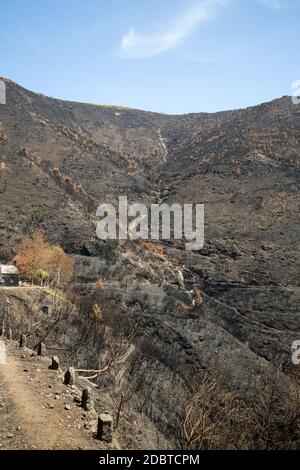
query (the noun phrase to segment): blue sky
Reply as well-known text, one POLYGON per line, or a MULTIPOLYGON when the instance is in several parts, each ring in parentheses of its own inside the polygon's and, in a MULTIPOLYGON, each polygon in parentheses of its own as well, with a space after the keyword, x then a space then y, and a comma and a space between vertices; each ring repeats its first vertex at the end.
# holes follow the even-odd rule
POLYGON ((62 0, 6 0, 0 2, 0 76, 8 77, 29 89, 59 98, 101 104, 111 104, 169 113, 181 113, 232 109, 257 104, 283 95, 292 94, 291 83, 300 78, 299 48, 300 42, 300 0, 62 0))

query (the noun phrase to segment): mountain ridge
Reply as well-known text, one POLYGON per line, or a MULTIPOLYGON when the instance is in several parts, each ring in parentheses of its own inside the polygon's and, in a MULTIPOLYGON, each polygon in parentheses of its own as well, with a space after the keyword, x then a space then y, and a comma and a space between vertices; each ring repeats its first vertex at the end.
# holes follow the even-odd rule
POLYGON ((30 89, 18 84, 17 82, 13 80, 8 77, 0 76, 0 80, 17 86, 25 91, 51 100, 55 100, 59 102, 65 102, 71 104, 77 104, 103 108, 110 108, 131 111, 138 111, 142 113, 165 116, 168 117, 181 117, 199 115, 212 115, 228 113, 236 111, 240 111, 252 109, 262 105, 275 103, 281 100, 287 99, 292 100, 292 95, 283 95, 264 102, 243 107, 227 109, 228 110, 222 110, 211 112, 205 111, 201 111, 182 113, 169 114, 169 113, 161 111, 152 111, 139 108, 132 107, 120 105, 99 104, 92 102, 79 101, 70 99, 58 98, 36 91, 30 89))

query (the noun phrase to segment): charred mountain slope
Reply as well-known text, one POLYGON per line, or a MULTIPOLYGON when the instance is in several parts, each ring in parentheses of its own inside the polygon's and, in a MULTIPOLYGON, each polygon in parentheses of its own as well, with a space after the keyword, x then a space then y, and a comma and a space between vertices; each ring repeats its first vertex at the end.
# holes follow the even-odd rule
MULTIPOLYGON (((224 378, 245 394, 251 381, 258 375, 283 363, 285 373, 297 372, 290 359, 290 344, 300 336, 299 306, 299 198, 300 110, 288 97, 248 109, 212 114, 201 113, 182 116, 169 116, 129 109, 65 102, 32 93, 7 80, 7 105, 0 107, 0 245, 14 247, 23 236, 35 229, 42 229, 52 242, 60 243, 75 256, 77 287, 89 302, 100 303, 107 323, 114 317, 139 320, 141 332, 137 348, 146 353, 150 365, 170 385, 175 376, 193 376, 203 369, 210 370, 217 361, 222 364, 224 378), (95 236, 94 215, 98 202, 115 202, 119 195, 127 195, 131 201, 152 203, 159 201, 205 203, 206 221, 205 247, 197 252, 186 252, 180 242, 163 244, 163 253, 155 253, 139 243, 112 244, 100 242, 95 236), (193 310, 183 310, 191 301, 189 293, 196 285, 202 290, 204 304, 193 310), (101 276, 105 283, 100 293, 95 290, 95 281, 101 276)), ((159 423, 162 430, 168 429, 168 385, 162 391, 154 391, 150 415, 159 423)), ((82 350, 79 355, 85 366, 95 367, 98 357, 93 357, 92 348, 98 341, 96 336, 87 340, 90 347, 87 357, 82 350)))

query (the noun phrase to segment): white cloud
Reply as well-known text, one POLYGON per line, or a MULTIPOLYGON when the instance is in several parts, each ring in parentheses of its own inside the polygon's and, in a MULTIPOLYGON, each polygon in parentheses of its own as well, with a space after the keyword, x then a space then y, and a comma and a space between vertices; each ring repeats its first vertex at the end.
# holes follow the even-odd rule
POLYGON ((136 33, 134 28, 130 28, 129 32, 124 36, 121 42, 121 51, 125 57, 134 58, 145 58, 154 56, 176 48, 180 44, 202 23, 212 20, 217 13, 219 8, 226 6, 231 0, 194 0, 184 12, 168 27, 164 31, 143 36, 136 33))

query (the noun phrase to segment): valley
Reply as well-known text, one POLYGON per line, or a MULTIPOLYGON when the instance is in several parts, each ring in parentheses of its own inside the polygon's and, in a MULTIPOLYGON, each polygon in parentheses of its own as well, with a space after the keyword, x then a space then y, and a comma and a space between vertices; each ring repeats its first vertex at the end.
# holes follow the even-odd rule
MULTIPOLYGON (((28 91, 6 78, 7 104, 0 106, 0 249, 7 250, 15 257, 20 241, 39 230, 52 245, 59 245, 72 257, 74 268, 72 282, 63 288, 67 301, 62 303, 41 288, 8 290, 0 288, 0 323, 13 330, 17 340, 21 333, 29 334, 29 347, 34 348, 44 337, 51 355, 58 351, 65 365, 74 364, 78 369, 101 370, 121 348, 123 353, 130 351, 125 365, 113 360, 105 373, 97 375, 93 382, 107 399, 106 406, 115 417, 120 399, 125 393, 123 419, 147 420, 152 449, 156 445, 153 440, 156 431, 164 448, 269 448, 300 448, 300 438, 296 431, 288 432, 285 427, 295 418, 290 389, 299 383, 299 369, 291 362, 291 344, 300 337, 299 255, 300 251, 299 206, 300 145, 300 110, 288 96, 246 109, 209 114, 167 115, 130 109, 66 102, 28 91), (129 203, 205 204, 205 246, 197 251, 186 251, 183 240, 166 240, 154 243, 129 240, 103 241, 96 237, 96 209, 100 204, 110 203, 117 207, 119 196, 127 196, 129 203), (182 431, 182 423, 193 399, 195 389, 205 397, 209 390, 219 399, 205 404, 214 418, 211 434, 194 444, 182 431), (260 412, 249 420, 254 424, 244 435, 245 425, 235 419, 233 429, 228 429, 229 410, 237 406, 236 399, 244 413, 260 412), (271 389, 276 403, 270 422, 270 437, 265 441, 265 416, 271 389), (50 306, 50 313, 46 318, 40 308, 50 306), (95 316, 95 305, 102 313, 95 316), (119 384, 120 368, 124 377, 119 384)), ((132 430, 132 449, 137 445, 137 433, 132 430)), ((131 445, 121 435, 121 449, 131 445)))

